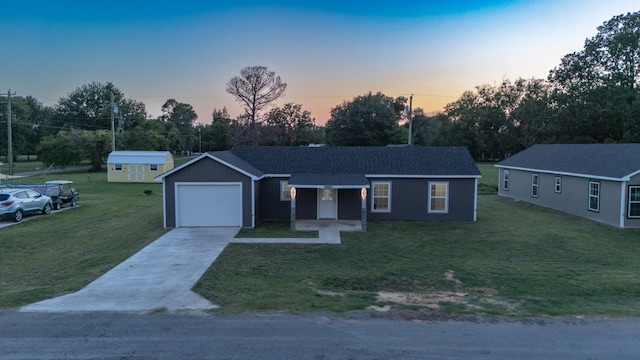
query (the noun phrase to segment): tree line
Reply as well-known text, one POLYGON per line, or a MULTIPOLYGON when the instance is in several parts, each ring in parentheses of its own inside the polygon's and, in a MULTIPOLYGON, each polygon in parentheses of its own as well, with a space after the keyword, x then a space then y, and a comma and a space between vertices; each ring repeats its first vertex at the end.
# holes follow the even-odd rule
MULTIPOLYGON (((477 160, 501 159, 537 143, 573 143, 640 142, 640 94, 637 87, 640 76, 640 11, 614 17, 597 28, 597 35, 586 40, 583 50, 565 55, 545 79, 505 79, 499 84, 477 86, 449 104, 440 113, 430 114, 419 108, 407 113, 407 97, 390 97, 380 92, 364 94, 335 106, 326 125, 320 127, 302 104, 288 103, 281 106, 270 106, 286 93, 287 85, 281 78, 264 66, 248 66, 226 83, 226 90, 242 105, 244 112, 233 119, 225 108, 213 108, 209 124, 196 125, 197 116, 191 105, 168 98, 162 107, 162 115, 156 118, 148 116, 144 103, 128 98, 111 83, 93 83, 82 85, 59 100, 55 106, 47 107, 32 96, 14 97, 12 101, 14 154, 37 154, 44 163, 65 166, 87 158, 98 170, 111 149, 111 116, 115 118, 117 148, 129 150, 167 150, 177 153, 223 150, 242 145, 276 145, 299 146, 313 143, 353 146, 378 146, 407 143, 409 115, 412 120, 412 143, 417 146, 466 146, 477 160), (111 108, 111 96, 116 107, 111 108)), ((0 154, 7 154, 7 126, 0 126, 0 154)), ((0 101, 0 124, 6 124, 6 102, 0 101)))

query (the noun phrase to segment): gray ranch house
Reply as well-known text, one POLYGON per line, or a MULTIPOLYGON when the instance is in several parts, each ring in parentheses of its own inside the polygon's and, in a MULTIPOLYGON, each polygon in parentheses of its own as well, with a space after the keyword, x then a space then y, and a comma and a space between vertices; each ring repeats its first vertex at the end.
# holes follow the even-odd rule
POLYGON ((640 144, 537 144, 496 164, 499 169, 499 195, 551 208, 622 228, 640 228, 640 144))
POLYGON ((477 209, 477 181, 482 175, 465 147, 415 147, 403 146, 381 147, 321 147, 239 147, 229 151, 208 152, 157 177, 163 184, 164 226, 168 228, 183 227, 233 226, 254 227, 262 220, 290 220, 294 229, 296 220, 361 220, 364 231, 367 220, 398 220, 475 221, 477 209))

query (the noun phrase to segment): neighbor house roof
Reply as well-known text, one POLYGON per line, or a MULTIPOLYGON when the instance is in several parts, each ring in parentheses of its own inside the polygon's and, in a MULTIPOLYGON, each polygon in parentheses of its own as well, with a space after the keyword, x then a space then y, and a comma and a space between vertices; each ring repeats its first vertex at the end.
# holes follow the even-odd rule
POLYGON ((627 181, 630 177, 640 173, 640 144, 536 144, 496 164, 497 167, 510 168, 577 176, 607 179, 612 180, 627 181))
POLYGON ((118 164, 122 163, 129 164, 163 164, 166 160, 167 156, 172 154, 168 151, 113 151, 108 155, 107 163, 112 164, 118 164))

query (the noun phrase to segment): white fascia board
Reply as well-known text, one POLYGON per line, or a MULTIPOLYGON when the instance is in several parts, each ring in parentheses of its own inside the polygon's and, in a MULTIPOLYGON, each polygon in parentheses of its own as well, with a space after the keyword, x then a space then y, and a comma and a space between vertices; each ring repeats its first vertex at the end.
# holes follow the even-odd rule
POLYGON ((513 170, 517 170, 537 173, 541 173, 557 175, 569 176, 585 178, 598 180, 615 181, 626 181, 624 180, 630 176, 628 175, 622 178, 618 178, 602 176, 587 174, 574 173, 568 172, 539 169, 520 167, 499 165, 495 165, 496 167, 501 168, 513 170))
POLYGON ((302 189, 323 189, 328 186, 332 189, 353 189, 370 188, 370 184, 356 185, 291 185, 290 183, 290 187, 291 186, 302 189))
POLYGON ((393 174, 395 175, 375 174, 365 174, 365 178, 407 178, 430 179, 450 179, 454 178, 456 179, 460 178, 465 179, 481 178, 481 175, 401 175, 393 174))
POLYGON ((166 172, 155 177, 154 179, 164 179, 165 177, 174 173, 185 167, 186 167, 203 158, 206 157, 213 159, 213 157, 207 153, 204 153, 199 156, 185 163, 166 172))
POLYGON ((180 169, 184 168, 205 157, 210 158, 210 159, 226 166, 244 175, 245 175, 253 180, 258 180, 261 178, 249 173, 246 171, 237 167, 214 156, 208 153, 203 153, 203 154, 180 166, 158 176, 154 179, 163 179, 167 176, 172 174, 180 170, 180 169))

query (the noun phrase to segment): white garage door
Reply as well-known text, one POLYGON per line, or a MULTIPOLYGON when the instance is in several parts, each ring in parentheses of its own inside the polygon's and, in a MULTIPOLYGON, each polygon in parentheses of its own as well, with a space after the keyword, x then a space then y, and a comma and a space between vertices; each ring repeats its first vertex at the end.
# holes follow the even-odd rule
POLYGON ((241 184, 223 184, 210 183, 206 184, 177 184, 176 195, 176 227, 196 227, 219 226, 242 226, 242 207, 241 184))

